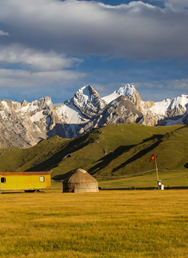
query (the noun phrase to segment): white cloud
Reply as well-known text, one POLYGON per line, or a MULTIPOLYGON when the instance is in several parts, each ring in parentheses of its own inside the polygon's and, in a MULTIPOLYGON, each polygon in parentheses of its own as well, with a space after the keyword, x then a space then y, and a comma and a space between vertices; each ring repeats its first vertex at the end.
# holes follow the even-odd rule
POLYGON ((188 78, 185 79, 177 80, 170 81, 166 81, 166 83, 167 87, 171 89, 171 88, 174 89, 178 89, 179 91, 179 89, 183 90, 188 91, 188 78))
POLYGON ((15 44, 17 45, 4 46, 0 46, 1 50, 0 55, 0 64, 6 68, 0 70, 0 87, 21 88, 47 86, 47 85, 56 86, 60 85, 62 86, 66 86, 75 81, 81 78, 85 77, 85 74, 70 70, 74 67, 78 65, 84 60, 77 58, 70 58, 62 54, 58 54, 53 51, 47 52, 42 52, 38 50, 31 49, 15 44), (9 68, 13 66, 15 68, 9 68))
POLYGON ((173 10, 174 11, 179 11, 186 10, 187 7, 188 9, 188 1, 186 0, 165 0, 165 3, 166 7, 167 7, 173 10))
POLYGON ((133 83, 138 91, 142 99, 144 100, 161 101, 168 98, 173 98, 179 96, 183 94, 188 95, 188 78, 184 78, 186 79, 170 80, 148 81, 149 82, 135 82, 133 83))
POLYGON ((78 58, 68 58, 64 55, 55 53, 56 52, 52 51, 46 53, 44 52, 40 52, 33 49, 26 49, 18 45, 11 45, 13 46, 3 47, 1 45, 0 59, 0 63, 9 64, 22 64, 22 65, 27 67, 33 71, 41 71, 39 70, 46 71, 54 71, 66 68, 69 68, 76 64, 80 64, 83 60, 78 58))
MULTIPOLYGON (((143 88, 147 90, 148 89, 164 90, 165 88, 170 94, 170 91, 174 92, 177 91, 182 93, 180 94, 188 94, 188 78, 183 78, 185 79, 169 80, 152 81, 144 82, 135 82, 133 83, 138 89, 143 88)), ((163 97, 162 95, 161 97, 163 97)), ((159 93, 160 95, 160 92, 159 93)))
POLYGON ((185 6, 185 0, 166 0, 166 6, 164 9, 138 1, 133 1, 128 4, 123 4, 114 7, 91 1, 78 1, 38 0, 1 0, 0 21, 7 26, 10 36, 6 43, 18 43, 23 44, 29 48, 36 48, 44 50, 48 52, 52 50, 57 53, 68 53, 72 55, 98 55, 124 57, 141 60, 164 59, 171 59, 175 58, 188 60, 188 53, 187 49, 188 41, 187 27, 188 21, 188 11, 181 11, 180 7, 185 6), (174 6, 170 10, 169 6, 174 6), (176 8, 180 11, 176 12, 176 8))
POLYGON ((71 71, 51 71, 35 72, 33 73, 29 71, 20 70, 12 69, 0 69, 0 87, 19 88, 41 87, 52 85, 50 86, 68 86, 69 84, 74 82, 86 76, 84 73, 75 72, 71 71))
POLYGON ((9 36, 9 33, 7 32, 3 32, 5 31, 0 30, 0 36, 9 36))

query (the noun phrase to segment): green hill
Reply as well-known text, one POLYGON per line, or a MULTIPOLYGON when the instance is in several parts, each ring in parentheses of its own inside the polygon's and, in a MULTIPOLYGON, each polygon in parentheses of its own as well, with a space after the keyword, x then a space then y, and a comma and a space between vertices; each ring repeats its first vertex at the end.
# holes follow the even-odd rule
POLYGON ((120 176, 130 176, 144 174, 155 168, 154 162, 149 162, 150 157, 154 152, 157 156, 157 160, 159 169, 169 170, 174 169, 180 170, 188 168, 188 126, 179 125, 167 127, 152 127, 129 123, 127 124, 118 124, 105 126, 80 136, 73 139, 63 139, 57 136, 53 137, 48 140, 44 140, 33 147, 25 150, 15 148, 1 149, 0 154, 0 171, 43 171, 50 170, 53 178, 58 180, 64 178, 69 173, 73 171, 77 168, 81 167, 89 171, 89 173, 99 178, 106 177, 114 178, 120 176))

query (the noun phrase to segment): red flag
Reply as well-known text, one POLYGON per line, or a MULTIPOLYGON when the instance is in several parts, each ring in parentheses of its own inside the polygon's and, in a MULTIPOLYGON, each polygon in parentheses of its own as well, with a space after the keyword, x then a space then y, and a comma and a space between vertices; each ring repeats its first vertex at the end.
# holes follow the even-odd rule
POLYGON ((154 154, 150 157, 150 161, 156 160, 156 155, 154 154))

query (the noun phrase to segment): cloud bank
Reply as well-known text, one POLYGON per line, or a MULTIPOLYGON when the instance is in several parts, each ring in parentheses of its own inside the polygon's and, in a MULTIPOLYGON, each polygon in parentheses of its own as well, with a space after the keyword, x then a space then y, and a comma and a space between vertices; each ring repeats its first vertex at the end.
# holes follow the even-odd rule
POLYGON ((140 1, 116 6, 105 5, 97 2, 76 1, 40 0, 1 0, 0 21, 2 25, 2 30, 8 32, 10 36, 4 40, 4 44, 11 43, 15 43, 24 45, 30 48, 34 48, 49 51, 52 49, 60 53, 69 53, 73 55, 109 55, 117 57, 121 56, 141 60, 149 60, 159 58, 165 59, 170 58, 188 59, 188 53, 187 49, 188 39, 187 27, 188 21, 188 11, 184 8, 188 5, 186 0, 166 0, 164 9, 144 3, 140 1))
POLYGON ((1 50, 0 55, 0 87, 30 87, 33 85, 59 85, 60 81, 64 85, 83 78, 87 74, 75 70, 88 56, 100 56, 104 58, 123 58, 142 62, 156 60, 171 60, 188 61, 188 35, 187 31, 188 21, 188 4, 187 0, 158 0, 164 4, 163 8, 153 4, 157 1, 148 0, 148 4, 141 1, 133 1, 127 4, 122 4, 115 6, 107 5, 96 1, 58 0, 1 0, 0 17, 0 46, 1 50))
POLYGON ((0 58, 0 63, 9 64, 21 64, 23 68, 24 66, 28 68, 33 71, 37 71, 41 70, 48 71, 54 71, 72 67, 74 64, 78 65, 84 60, 77 58, 68 58, 64 55, 62 54, 58 54, 53 51, 47 52, 41 52, 37 50, 25 48, 18 45, 12 45, 7 47, 8 46, 1 47, 0 58))

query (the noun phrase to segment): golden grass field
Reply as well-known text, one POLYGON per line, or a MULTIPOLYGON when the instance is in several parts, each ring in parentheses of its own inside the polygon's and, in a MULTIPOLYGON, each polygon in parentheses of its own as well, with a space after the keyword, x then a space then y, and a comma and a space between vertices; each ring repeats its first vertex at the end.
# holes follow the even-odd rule
POLYGON ((44 258, 48 257, 52 258, 67 257, 73 258, 115 257, 119 258, 144 257, 172 257, 176 258, 181 257, 188 257, 188 190, 172 190, 160 191, 156 190, 140 191, 135 190, 129 191, 101 191, 98 193, 79 194, 63 193, 59 190, 51 190, 38 193, 4 193, 0 195, 1 202, 0 225, 0 233, 1 237, 0 246, 0 257, 18 258, 44 258))

